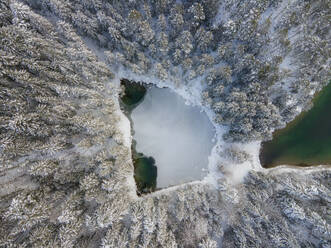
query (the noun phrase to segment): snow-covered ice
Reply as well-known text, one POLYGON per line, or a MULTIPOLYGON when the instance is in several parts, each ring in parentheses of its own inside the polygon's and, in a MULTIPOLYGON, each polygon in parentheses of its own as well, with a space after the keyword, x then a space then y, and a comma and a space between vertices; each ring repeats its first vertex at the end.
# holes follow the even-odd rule
POLYGON ((157 183, 157 187, 165 187, 203 178, 207 174, 203 171, 208 169, 208 158, 215 143, 213 142, 215 134, 214 127, 205 113, 201 111, 200 107, 185 104, 185 100, 180 96, 168 88, 161 89, 153 86, 147 93, 143 102, 132 112, 131 117, 133 122, 134 138, 137 142, 137 151, 143 153, 147 156, 151 156, 155 158, 158 170, 157 183))

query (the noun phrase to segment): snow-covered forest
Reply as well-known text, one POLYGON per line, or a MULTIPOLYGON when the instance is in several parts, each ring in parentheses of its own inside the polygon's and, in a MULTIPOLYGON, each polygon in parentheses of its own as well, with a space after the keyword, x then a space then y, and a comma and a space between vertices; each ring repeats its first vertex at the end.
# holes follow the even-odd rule
POLYGON ((330 1, 324 0, 224 0, 188 1, 162 0, 157 1, 71 0, 0 0, 0 247, 199 247, 203 248, 230 247, 331 247, 330 194, 330 168, 324 166, 302 169, 283 167, 267 170, 260 168, 255 151, 260 141, 270 139, 273 131, 284 126, 304 109, 308 109, 315 92, 319 91, 330 81, 330 1), (120 110, 118 98, 121 93, 119 82, 123 78, 169 87, 193 105, 197 105, 207 113, 217 132, 217 138, 207 179, 177 186, 140 197, 137 196, 131 152, 130 122, 120 110))

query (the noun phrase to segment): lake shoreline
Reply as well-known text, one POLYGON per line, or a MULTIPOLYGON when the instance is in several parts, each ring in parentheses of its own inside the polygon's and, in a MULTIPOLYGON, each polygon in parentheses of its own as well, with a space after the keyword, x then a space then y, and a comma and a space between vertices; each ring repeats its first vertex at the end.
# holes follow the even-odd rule
POLYGON ((331 106, 331 83, 329 82, 323 89, 314 96, 312 107, 309 109, 301 112, 295 119, 288 123, 285 128, 277 130, 273 133, 273 140, 262 142, 259 155, 262 168, 272 168, 283 164, 301 167, 306 167, 323 164, 326 165, 331 165, 331 134, 330 130, 331 124, 331 115, 328 115, 328 110, 331 106))
MULTIPOLYGON (((156 189, 157 167, 155 165, 155 159, 150 156, 146 156, 142 153, 136 150, 136 145, 137 141, 133 139, 131 146, 132 160, 134 167, 134 177, 137 189, 137 195, 141 196, 141 195, 149 193, 154 192, 156 189)), ((133 121, 131 116, 133 109, 139 105, 143 101, 147 91, 147 88, 145 84, 140 82, 133 82, 122 78, 121 83, 121 87, 123 87, 123 93, 120 98, 121 109, 124 115, 129 119, 131 128, 130 132, 133 137, 134 135, 133 121)))

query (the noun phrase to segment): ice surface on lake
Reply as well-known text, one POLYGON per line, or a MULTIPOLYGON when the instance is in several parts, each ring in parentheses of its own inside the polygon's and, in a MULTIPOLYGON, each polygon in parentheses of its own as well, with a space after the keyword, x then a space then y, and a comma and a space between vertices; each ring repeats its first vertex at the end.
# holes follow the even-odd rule
POLYGON ((135 133, 133 138, 137 141, 136 152, 142 152, 146 156, 152 156, 156 160, 157 172, 157 187, 165 187, 203 178, 207 174, 202 170, 208 168, 208 157, 214 144, 212 141, 215 134, 214 128, 210 121, 205 113, 200 112, 200 108, 187 105, 182 97, 167 88, 159 89, 161 88, 153 87, 147 91, 143 102, 132 112, 131 116, 135 133))

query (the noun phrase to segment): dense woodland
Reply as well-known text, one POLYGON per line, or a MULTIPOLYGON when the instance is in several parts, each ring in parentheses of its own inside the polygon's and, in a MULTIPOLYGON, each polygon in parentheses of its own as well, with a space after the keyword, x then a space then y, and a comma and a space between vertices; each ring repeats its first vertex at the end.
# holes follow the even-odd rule
POLYGON ((114 72, 120 70, 129 71, 139 75, 147 75, 158 80, 170 81, 178 85, 188 85, 196 79, 203 85, 205 102, 217 113, 216 122, 231 127, 225 138, 230 141, 246 141, 271 138, 271 131, 284 125, 298 114, 302 108, 307 108, 315 92, 320 90, 330 79, 330 34, 329 29, 330 7, 329 1, 272 1, 235 1, 231 0, 183 1, 166 0, 158 1, 47 1, 24 1, 38 13, 55 21, 61 20, 71 24, 81 36, 90 38, 105 50, 105 54, 114 72))
POLYGON ((202 97, 204 104, 215 112, 216 123, 230 127, 224 137, 228 142, 270 139, 272 130, 282 127, 304 108, 309 108, 314 93, 322 89, 330 78, 330 37, 329 26, 331 3, 325 0, 311 1, 250 0, 161 1, 51 0, 0 0, 0 247, 199 247, 203 248, 230 247, 330 247, 330 170, 277 173, 251 172, 241 185, 231 185, 225 177, 220 179, 217 188, 198 182, 139 198, 136 194, 130 148, 124 145, 125 139, 119 125, 123 117, 118 104, 119 87, 113 83, 119 71, 172 83, 179 87, 191 87, 192 82, 200 82, 203 88, 202 97))

